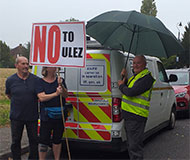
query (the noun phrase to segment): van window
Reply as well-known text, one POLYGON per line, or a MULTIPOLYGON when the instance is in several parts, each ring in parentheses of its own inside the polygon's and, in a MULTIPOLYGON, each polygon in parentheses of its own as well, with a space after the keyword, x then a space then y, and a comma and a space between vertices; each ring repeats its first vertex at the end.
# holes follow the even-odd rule
POLYGON ((179 79, 175 82, 170 82, 171 85, 186 85, 190 84, 190 77, 188 73, 189 72, 174 71, 176 72, 168 72, 168 75, 173 74, 175 74, 178 78, 179 79))
POLYGON ((155 76, 154 71, 153 62, 151 60, 147 60, 147 64, 146 68, 148 68, 148 69, 151 73, 154 78, 155 76))
POLYGON ((159 77, 160 81, 164 82, 168 82, 168 80, 167 75, 163 66, 162 63, 161 63, 157 61, 158 70, 159 74, 159 77))

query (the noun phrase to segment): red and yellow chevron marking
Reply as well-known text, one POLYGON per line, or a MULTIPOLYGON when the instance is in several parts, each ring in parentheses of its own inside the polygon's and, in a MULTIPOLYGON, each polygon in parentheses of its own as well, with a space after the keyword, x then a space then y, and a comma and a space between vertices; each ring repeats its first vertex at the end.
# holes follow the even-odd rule
MULTIPOLYGON (((78 133, 78 125, 79 124, 75 123, 66 122, 65 124, 67 136, 67 138, 72 138, 76 139, 79 138, 78 135, 77 131, 78 133)), ((65 133, 64 131, 63 137, 65 137, 65 133)))
MULTIPOLYGON (((112 82, 107 82, 107 91, 103 93, 104 92, 97 92, 93 93, 81 92, 78 93, 74 92, 70 92, 69 94, 69 98, 67 98, 67 101, 71 102, 73 106, 74 120, 74 121, 85 122, 104 123, 112 123, 112 110, 111 106, 112 100, 110 95, 111 93, 110 87, 112 82), (90 105, 88 104, 92 102, 95 103, 97 102, 94 100, 106 100, 107 102, 106 106, 94 105, 90 105), (104 95, 106 94, 107 96, 104 95), (78 112, 79 110, 79 114, 78 112)), ((106 63, 107 69, 107 77, 109 81, 110 81, 110 55, 106 54, 87 54, 87 58, 90 59, 104 59, 106 63)))
POLYGON ((111 101, 110 99, 108 100, 109 104, 108 106, 89 106, 88 103, 90 102, 94 102, 90 99, 92 98, 79 98, 79 121, 82 122, 87 122, 104 123, 112 123, 111 116, 111 101))
POLYGON ((70 102, 73 106, 74 121, 85 122, 102 123, 112 123, 112 114, 111 103, 112 99, 106 99, 108 105, 107 106, 89 105, 87 105, 91 102, 94 102, 94 99, 90 98, 80 98, 79 96, 78 101, 79 102, 74 101, 76 102, 70 101, 70 102), (78 106, 77 104, 78 102, 78 106))
POLYGON ((108 54, 87 54, 87 58, 90 59, 104 59, 106 63, 107 77, 107 90, 104 92, 89 92, 91 93, 83 92, 70 92, 69 94, 69 98, 66 99, 73 105, 74 123, 66 122, 66 127, 68 131, 68 134, 67 134, 69 138, 76 138, 90 140, 94 140, 107 141, 111 140, 112 115, 112 110, 111 103, 112 105, 111 92, 111 80, 110 75, 111 77, 110 66, 110 55, 108 54), (100 105, 103 103, 103 106, 100 105))
POLYGON ((94 140, 105 141, 110 141, 111 137, 111 130, 110 132, 104 131, 87 130, 79 130, 79 138, 84 139, 94 140))
MULTIPOLYGON (((79 138, 77 133, 78 131, 79 130, 75 129, 66 128, 67 139, 68 138, 78 139, 79 138)), ((64 131, 63 137, 65 137, 65 133, 64 131)))
MULTIPOLYGON (((81 123, 79 124, 75 123, 71 123, 67 122, 66 125, 67 133, 67 137, 70 138, 76 139, 76 138, 80 139, 93 140, 106 141, 110 141, 111 139, 111 125, 101 125, 93 124, 81 123)), ((63 136, 65 137, 65 132, 63 136)))

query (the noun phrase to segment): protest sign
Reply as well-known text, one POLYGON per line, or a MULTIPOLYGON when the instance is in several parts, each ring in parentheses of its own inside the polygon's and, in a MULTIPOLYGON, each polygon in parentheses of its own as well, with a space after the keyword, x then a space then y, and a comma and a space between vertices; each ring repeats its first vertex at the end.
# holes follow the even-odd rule
POLYGON ((61 22, 59 23, 34 23, 32 29, 31 47, 30 52, 30 65, 55 66, 56 67, 85 67, 86 47, 86 39, 85 26, 84 22, 61 22))

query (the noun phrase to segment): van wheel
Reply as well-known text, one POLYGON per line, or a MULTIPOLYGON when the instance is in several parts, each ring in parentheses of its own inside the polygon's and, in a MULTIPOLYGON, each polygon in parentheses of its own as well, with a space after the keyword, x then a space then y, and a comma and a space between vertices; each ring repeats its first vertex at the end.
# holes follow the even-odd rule
POLYGON ((170 113, 170 118, 169 122, 168 129, 174 129, 176 120, 176 113, 174 109, 172 107, 171 115, 170 113))

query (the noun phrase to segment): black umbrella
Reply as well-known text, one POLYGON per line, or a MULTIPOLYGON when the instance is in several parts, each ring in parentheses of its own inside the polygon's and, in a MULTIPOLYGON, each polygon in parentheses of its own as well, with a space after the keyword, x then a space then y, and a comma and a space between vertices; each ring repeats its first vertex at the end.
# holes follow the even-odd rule
POLYGON ((114 49, 116 49, 139 55, 142 54, 160 57, 169 57, 176 54, 181 52, 184 48, 182 46, 176 38, 165 26, 160 20, 154 17, 143 14, 136 11, 110 11, 97 16, 87 22, 86 29, 88 35, 89 35, 105 46, 114 49))

